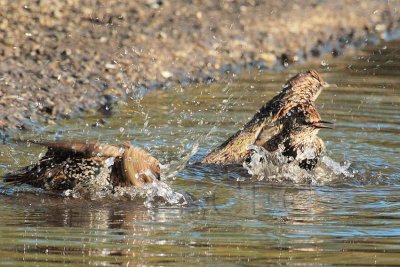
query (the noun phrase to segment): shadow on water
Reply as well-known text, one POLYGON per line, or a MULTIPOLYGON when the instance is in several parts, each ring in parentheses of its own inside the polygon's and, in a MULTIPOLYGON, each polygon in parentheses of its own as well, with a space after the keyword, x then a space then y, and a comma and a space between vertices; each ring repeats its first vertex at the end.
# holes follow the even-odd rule
MULTIPOLYGON (((108 198, 91 201, 81 199, 63 198, 34 189, 0 187, 0 256, 4 265, 24 265, 28 264, 85 266, 90 265, 198 265, 251 266, 288 264, 319 265, 375 265, 386 266, 399 264, 400 208, 399 186, 400 122, 400 41, 395 41, 365 48, 353 55, 336 59, 328 58, 280 72, 258 72, 244 73, 236 79, 223 84, 202 85, 175 90, 150 92, 143 99, 123 101, 112 117, 103 117, 98 114, 89 114, 77 119, 61 121, 59 125, 44 126, 36 132, 17 133, 21 138, 62 139, 86 139, 119 143, 127 140, 148 150, 164 164, 164 184, 170 188, 166 193, 188 192, 191 205, 180 205, 156 200, 146 203, 146 195, 138 198, 108 198), (335 122, 335 130, 320 132, 328 150, 324 163, 332 169, 347 171, 351 174, 333 182, 312 184, 277 183, 249 176, 246 172, 229 170, 193 164, 247 121, 262 104, 276 94, 287 79, 297 71, 316 67, 328 82, 337 85, 324 91, 317 102, 322 118, 335 122)), ((44 149, 35 146, 7 143, 0 145, 0 174, 36 161, 44 149)))

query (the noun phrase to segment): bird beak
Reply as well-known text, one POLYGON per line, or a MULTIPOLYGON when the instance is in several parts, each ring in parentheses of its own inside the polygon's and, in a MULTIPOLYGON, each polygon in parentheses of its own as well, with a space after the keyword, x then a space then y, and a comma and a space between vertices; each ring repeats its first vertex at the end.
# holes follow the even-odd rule
POLYGON ((330 125, 334 124, 332 122, 324 121, 317 121, 319 122, 315 122, 311 123, 312 126, 316 128, 321 128, 332 129, 334 129, 330 126, 324 124, 332 124, 330 125))

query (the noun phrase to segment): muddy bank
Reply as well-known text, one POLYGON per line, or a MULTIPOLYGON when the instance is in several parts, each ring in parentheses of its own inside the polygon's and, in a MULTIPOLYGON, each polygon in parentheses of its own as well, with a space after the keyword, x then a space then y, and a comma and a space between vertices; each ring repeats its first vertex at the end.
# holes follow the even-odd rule
POLYGON ((238 71, 240 66, 267 68, 289 63, 305 58, 318 56, 323 52, 328 52, 336 57, 346 45, 362 45, 369 42, 374 38, 384 38, 386 33, 397 30, 400 14, 400 1, 356 1, 350 0, 328 1, 273 1, 241 0, 236 1, 188 0, 169 1, 165 0, 116 1, 75 0, 21 1, 0 0, 0 128, 3 132, 12 128, 28 129, 36 123, 53 123, 58 118, 71 116, 81 111, 109 106, 120 97, 128 97, 144 93, 148 88, 157 89, 183 85, 194 82, 205 82, 219 79, 221 73, 238 71))

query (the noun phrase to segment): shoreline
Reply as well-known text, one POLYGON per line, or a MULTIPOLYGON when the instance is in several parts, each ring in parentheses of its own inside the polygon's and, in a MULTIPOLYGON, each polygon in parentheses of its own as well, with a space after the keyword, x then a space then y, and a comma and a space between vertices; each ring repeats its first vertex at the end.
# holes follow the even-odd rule
POLYGON ((277 69, 312 58, 317 58, 328 53, 337 57, 348 47, 361 47, 369 43, 387 39, 390 34, 399 31, 400 11, 400 0, 387 3, 380 1, 359 1, 342 0, 337 2, 293 1, 289 4, 278 1, 238 1, 215 3, 211 1, 173 1, 110 1, 105 5, 92 4, 88 1, 71 0, 67 4, 55 2, 51 5, 41 3, 24 6, 22 1, 9 2, 0 0, 0 5, 6 8, 0 12, 0 64, 0 133, 15 129, 34 129, 37 124, 56 123, 57 119, 74 117, 85 111, 97 109, 108 109, 121 99, 145 94, 148 90, 172 88, 197 83, 220 81, 226 74, 237 73, 244 68, 277 69))

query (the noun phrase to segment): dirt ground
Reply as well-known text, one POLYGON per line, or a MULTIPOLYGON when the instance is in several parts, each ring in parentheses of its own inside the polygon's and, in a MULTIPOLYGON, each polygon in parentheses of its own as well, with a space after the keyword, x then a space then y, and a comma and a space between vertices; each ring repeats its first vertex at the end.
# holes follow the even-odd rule
POLYGON ((270 68, 299 61, 328 52, 337 57, 346 46, 360 46, 375 38, 384 38, 386 33, 399 30, 400 1, 369 0, 365 1, 344 0, 328 1, 309 0, 301 1, 261 0, 227 0, 223 1, 205 0, 110 0, 106 1, 88 0, 0 0, 0 132, 12 129, 29 129, 38 124, 53 123, 58 118, 75 116, 83 111, 111 105, 121 98, 140 95, 149 89, 163 89, 198 82, 207 82, 219 79, 223 73, 236 72, 245 67, 270 68))

